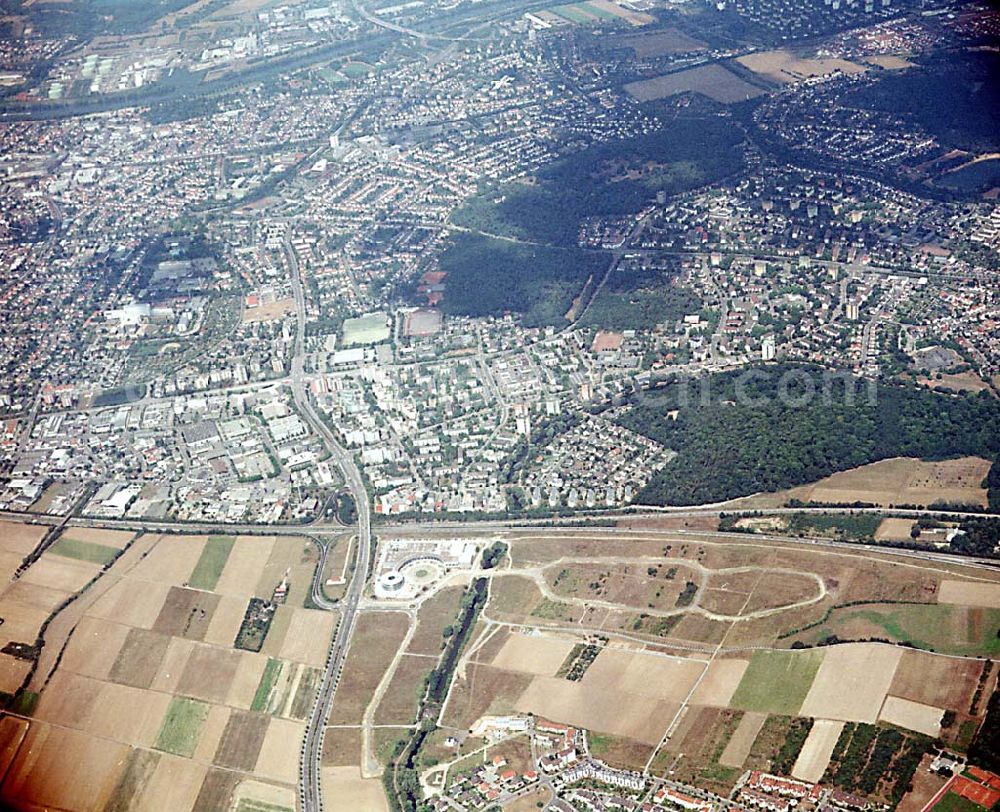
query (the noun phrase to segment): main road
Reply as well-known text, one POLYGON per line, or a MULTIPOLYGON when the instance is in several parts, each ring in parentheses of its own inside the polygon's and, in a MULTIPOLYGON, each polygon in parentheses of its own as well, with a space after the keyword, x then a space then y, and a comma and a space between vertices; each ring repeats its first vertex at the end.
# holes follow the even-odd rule
MULTIPOLYGON (((333 458, 342 470, 346 484, 357 505, 358 528, 356 566, 347 591, 339 606, 341 617, 333 638, 316 699, 308 720, 300 758, 299 794, 303 812, 320 812, 323 808, 321 781, 321 759, 326 724, 335 696, 353 632, 359 604, 364 591, 371 552, 371 533, 369 500, 360 472, 350 452, 341 445, 324 422, 317 414, 308 395, 304 370, 306 309, 300 269, 291 243, 289 230, 284 241, 297 317, 296 333, 290 380, 294 402, 303 416, 322 440, 333 458)), ((313 600, 327 610, 334 608, 322 593, 322 576, 326 554, 324 550, 313 586, 313 600)))

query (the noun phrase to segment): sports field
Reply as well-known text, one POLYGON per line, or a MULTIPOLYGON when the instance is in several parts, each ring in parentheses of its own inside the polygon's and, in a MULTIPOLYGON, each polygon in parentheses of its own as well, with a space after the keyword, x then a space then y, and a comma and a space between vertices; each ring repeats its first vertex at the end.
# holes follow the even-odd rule
POLYGON ((390 326, 388 317, 382 313, 373 313, 361 317, 346 319, 343 326, 344 337, 343 346, 348 347, 376 344, 388 340, 390 335, 390 326))

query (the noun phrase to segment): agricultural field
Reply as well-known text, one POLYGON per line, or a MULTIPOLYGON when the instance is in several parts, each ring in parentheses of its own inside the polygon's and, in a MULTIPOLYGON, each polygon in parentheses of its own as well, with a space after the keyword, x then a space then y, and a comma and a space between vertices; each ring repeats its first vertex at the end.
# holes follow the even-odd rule
POLYGON ((739 769, 743 767, 762 728, 767 719, 767 714, 752 712, 744 712, 740 718, 739 722, 718 758, 718 763, 724 767, 739 769))
POLYGON ((857 605, 845 605, 831 608, 828 615, 785 639, 788 644, 802 643, 811 645, 833 638, 841 640, 862 640, 874 638, 909 644, 917 648, 949 654, 995 656, 1000 650, 997 632, 1000 628, 1000 609, 969 606, 926 603, 885 603, 874 601, 857 605))
POLYGON ((665 98, 685 93, 697 93, 724 104, 730 104, 744 101, 765 94, 764 90, 746 81, 719 64, 712 64, 648 79, 636 81, 625 85, 625 90, 637 100, 643 102, 665 98))
POLYGON ((804 57, 787 50, 776 50, 755 53, 740 57, 736 61, 748 69, 759 75, 776 82, 784 84, 818 77, 829 76, 837 73, 850 76, 865 72, 865 67, 840 58, 826 58, 804 57))
MULTIPOLYGON (((933 388, 942 388, 958 392, 977 392, 990 390, 990 385, 975 373, 970 371, 961 373, 940 373, 933 378, 917 378, 916 383, 933 388)), ((959 168, 968 172, 984 163, 989 166, 991 162, 976 161, 959 168)), ((954 173, 961 170, 954 170, 945 177, 955 178, 954 173)), ((946 181, 943 185, 949 185, 946 181)))
POLYGON ((380 779, 364 779, 356 766, 325 767, 322 771, 322 795, 327 798, 336 797, 344 809, 370 810, 372 812, 388 812, 388 807, 380 779))
MULTIPOLYGON (((673 769, 675 777, 726 793, 744 769, 773 769, 814 781, 825 774, 845 725, 902 730, 900 776, 909 769, 909 744, 939 737, 954 743, 981 723, 985 709, 971 700, 982 680, 982 661, 870 641, 814 647, 845 612, 898 613, 937 644, 949 639, 961 655, 990 653, 1000 624, 991 618, 1000 583, 980 570, 901 560, 890 555, 821 551, 733 537, 670 538, 670 531, 618 529, 613 536, 594 531, 509 534, 511 567, 494 574, 492 595, 458 668, 442 724, 471 730, 483 716, 529 713, 589 730, 609 763, 637 768, 651 758, 652 770, 673 769), (661 584, 695 584, 688 604, 677 606, 683 587, 676 587, 657 609, 654 598, 661 584), (591 645, 596 654, 581 673, 566 665, 591 645)), ((846 629, 840 640, 905 639, 866 629, 846 629)), ((889 798, 896 785, 889 781, 877 790, 889 798)))
POLYGON ((336 702, 329 720, 329 724, 359 724, 376 688, 389 668, 400 649, 408 628, 408 617, 400 612, 363 614, 357 621, 336 702))
POLYGON ((662 57, 678 53, 687 53, 706 50, 706 44, 674 28, 667 28, 641 32, 613 35, 602 40, 602 47, 606 50, 630 49, 639 60, 662 57))
MULTIPOLYGON (((589 730, 594 753, 617 767, 673 769, 675 777, 726 793, 744 769, 774 769, 810 780, 831 771, 848 787, 854 750, 838 751, 846 731, 876 730, 868 759, 892 745, 903 776, 924 742, 937 737, 959 746, 982 721, 986 702, 996 675, 968 655, 990 654, 998 644, 1000 580, 984 570, 846 550, 824 550, 702 531, 681 535, 665 530, 508 531, 509 561, 492 573, 491 594, 463 648, 440 715, 444 729, 473 730, 484 716, 527 713, 589 730), (904 732, 878 749, 882 729, 904 732), (871 638, 910 642, 919 649, 867 641, 871 638), (948 658, 919 648, 959 654, 948 658)), ((25 724, 0 724, 0 753, 11 753, 3 791, 24 804, 52 803, 54 796, 35 787, 36 762, 26 758, 24 746, 70 748, 94 741, 86 779, 67 768, 62 783, 86 781, 88 797, 115 799, 113 808, 129 809, 169 783, 179 808, 294 804, 298 747, 336 616, 305 607, 316 549, 299 538, 150 536, 72 539, 72 545, 103 545, 117 552, 106 571, 91 559, 48 551, 26 573, 35 589, 53 599, 90 584, 50 625, 56 649, 46 646, 18 704, 25 724), (260 653, 233 648, 248 600, 267 599, 288 571, 290 600, 278 608, 260 653)), ((464 588, 453 584, 429 595, 411 616, 401 611, 364 611, 358 619, 323 752, 324 783, 372 809, 382 808, 385 797, 369 766, 384 762, 415 714, 421 686, 437 662, 464 588)), ((426 756, 442 762, 476 749, 476 735, 456 750, 430 739, 426 756)), ((0 597, 0 602, 30 594, 15 581, 0 597)), ((873 790, 888 799, 898 790, 889 780, 873 790)))
POLYGON ((653 22, 655 18, 645 13, 625 8, 609 0, 583 0, 583 2, 573 3, 554 6, 538 14, 542 20, 563 21, 580 25, 590 25, 605 22, 626 22, 633 26, 642 26, 653 22))
POLYGON ((287 605, 278 608, 283 622, 268 637, 270 652, 255 653, 234 649, 235 636, 250 597, 268 598, 287 570, 303 601, 311 574, 302 538, 173 536, 116 534, 70 528, 0 598, 13 608, 30 585, 36 601, 79 593, 47 626, 44 647, 14 709, 26 716, 23 724, 0 723, 0 749, 11 760, 0 791, 19 806, 51 806, 69 810, 99 808, 121 810, 147 808, 155 797, 158 808, 294 810, 299 747, 336 617, 330 613, 287 605))
POLYGON ((821 719, 815 721, 806 739, 791 771, 793 777, 816 784, 822 777, 825 772, 844 726, 843 722, 821 719))
POLYGON ((0 647, 5 650, 0 656, 0 693, 13 694, 30 674, 33 657, 32 651, 42 625, 64 602, 100 575, 104 566, 119 556, 134 534, 71 528, 65 531, 49 545, 43 553, 13 581, 14 573, 44 539, 48 528, 4 522, 0 535, 0 566, 5 567, 8 582, 0 591, 0 647))
POLYGON ((804 702, 823 660, 823 651, 798 652, 764 651, 755 653, 744 673, 742 679, 731 700, 733 706, 746 710, 787 715, 796 715, 804 702))
POLYGON ((861 502, 884 506, 905 504, 927 506, 937 502, 986 506, 986 490, 982 487, 982 483, 991 466, 991 461, 978 457, 965 457, 960 459, 937 461, 925 461, 909 458, 892 458, 834 474, 811 485, 802 486, 783 492, 784 499, 831 504, 850 504, 861 502))

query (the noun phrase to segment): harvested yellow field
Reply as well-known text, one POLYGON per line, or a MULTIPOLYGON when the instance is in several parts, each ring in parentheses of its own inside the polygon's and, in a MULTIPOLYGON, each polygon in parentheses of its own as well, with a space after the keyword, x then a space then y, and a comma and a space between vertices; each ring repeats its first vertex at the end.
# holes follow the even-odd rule
POLYGON ((230 685, 227 699, 228 704, 245 709, 250 709, 258 685, 266 667, 268 657, 264 655, 250 652, 241 651, 239 664, 230 685))
POLYGON ((72 594, 68 591, 46 587, 19 580, 9 584, 3 592, 2 603, 4 609, 0 611, 0 615, 6 618, 9 613, 8 604, 20 604, 37 607, 50 612, 72 594))
POLYGON ((880 721, 886 722, 936 738, 940 734, 943 709, 901 698, 891 696, 886 698, 879 717, 880 721))
POLYGON ((96 738, 80 731, 33 722, 3 782, 2 796, 18 808, 33 807, 79 810, 102 809, 109 798, 128 750, 125 745, 96 738))
POLYGON ((530 713, 567 724, 633 739, 651 745, 657 744, 679 707, 679 703, 651 700, 647 697, 620 692, 589 688, 580 682, 551 677, 535 677, 514 703, 518 712, 530 713))
POLYGON ((128 579, 123 579, 113 586, 95 602, 88 612, 89 615, 140 628, 151 629, 158 617, 170 588, 169 584, 163 583, 157 584, 128 579))
POLYGON ((134 808, 147 808, 165 810, 184 810, 193 808, 208 768, 204 765, 192 761, 188 759, 164 753, 160 756, 156 769, 148 783, 139 803, 134 808))
POLYGON ((284 536, 275 538, 269 557, 256 583, 256 594, 265 597, 270 596, 274 588, 288 573, 289 581, 289 590, 286 605, 303 607, 309 594, 316 567, 319 561, 319 552, 316 545, 302 537, 292 537, 284 536))
POLYGON ((51 612, 51 609, 5 600, 0 600, 0 617, 4 617, 4 622, 0 627, 0 647, 11 641, 20 642, 32 642, 37 638, 39 629, 51 612))
POLYGON ((634 26, 642 26, 650 23, 655 22, 655 18, 646 13, 627 9, 609 0, 589 0, 588 6, 590 5, 624 19, 634 26))
POLYGON ((359 767, 353 766, 323 768, 321 774, 321 787, 323 796, 331 806, 330 799, 336 799, 338 808, 364 810, 368 812, 388 812, 388 807, 380 779, 365 779, 361 777, 359 767))
POLYGON ((11 657, 2 657, 0 660, 0 690, 11 695, 22 685, 24 680, 30 671, 31 665, 28 661, 21 660, 11 657))
POLYGON ((752 71, 778 82, 789 83, 811 78, 830 75, 838 72, 845 75, 853 75, 865 72, 866 67, 838 58, 807 58, 801 57, 788 50, 775 50, 747 55, 736 59, 740 64, 752 71))
POLYGON ((909 518, 887 518, 882 520, 875 534, 875 540, 908 541, 911 539, 910 533, 915 521, 909 518))
POLYGON ((71 527, 62 532, 60 537, 84 542, 104 545, 121 549, 135 536, 134 532, 97 528, 71 527))
POLYGON ((881 644, 853 643, 829 647, 798 715, 838 720, 872 723, 876 721, 903 652, 900 648, 881 644))
POLYGON ((241 662, 241 651, 221 649, 196 643, 189 657, 178 685, 179 693, 211 703, 225 703, 241 662))
POLYGON ((742 768, 761 729, 767 718, 767 713, 747 712, 743 716, 719 758, 719 763, 723 766, 738 769, 742 768))
POLYGON ((280 654, 281 658, 301 662, 318 667, 324 666, 328 646, 335 624, 335 614, 328 612, 303 609, 294 609, 291 621, 280 654))
POLYGON ((943 580, 938 593, 938 603, 995 608, 1000 608, 1000 583, 993 583, 973 582, 954 580, 943 580))
POLYGON ((819 782, 826 770, 833 752, 845 723, 840 721, 816 719, 792 769, 792 776, 798 779, 812 783, 819 782))
POLYGON ((548 637, 511 634, 492 662, 494 666, 533 675, 554 676, 575 645, 571 641, 548 637))
MULTIPOLYGON (((248 598, 254 595, 257 584, 270 556, 275 543, 274 537, 246 537, 242 536, 237 538, 216 584, 214 591, 219 594, 248 598)), ((269 588, 276 587, 277 582, 269 588)), ((270 597, 270 593, 263 597, 270 597)))
POLYGON ((128 579, 134 581, 147 581, 159 584, 182 585, 187 582, 202 553, 207 537, 203 536, 185 536, 163 535, 158 538, 146 557, 141 560, 129 574, 128 579))
POLYGON ((61 669, 100 679, 106 679, 129 632, 129 627, 99 618, 86 616, 80 620, 73 634, 73 640, 77 643, 67 647, 61 665, 61 669))
POLYGON ((268 778, 288 784, 295 784, 298 774, 298 760, 305 733, 305 724, 279 718, 272 718, 270 722, 256 762, 255 773, 261 777, 268 778))
POLYGON ((902 70, 913 66, 913 63, 897 55, 884 54, 882 55, 876 55, 865 57, 864 61, 869 64, 872 64, 887 70, 902 70))
MULTIPOLYGON (((292 807, 305 723, 249 712, 269 659, 267 655, 234 649, 233 642, 255 582, 250 580, 239 595, 220 595, 206 590, 209 578, 199 571, 195 586, 186 588, 207 541, 200 537, 150 537, 115 560, 93 589, 56 621, 68 624, 59 666, 43 686, 26 732, 7 724, 0 725, 0 759, 12 760, 0 787, 0 796, 18 808, 80 810, 115 808, 182 810, 196 808, 235 808, 230 791, 244 778, 256 777, 242 797, 288 801, 292 807)), ((51 610, 49 605, 97 567, 64 555, 50 562, 46 555, 26 573, 34 578, 11 585, 0 600, 1 632, 24 632, 24 640, 35 640, 39 621, 51 610)), ((279 641, 297 674, 304 670, 301 660, 322 666, 337 615, 285 606, 288 638, 279 641)), ((230 569, 230 579, 248 578, 265 564, 274 540, 252 541, 251 570, 230 569)), ((26 670, 31 663, 0 656, 0 684, 16 688, 23 675, 14 670, 3 673, 8 662, 26 670)), ((93 535, 74 539, 73 552, 101 542, 126 543, 128 534, 106 539, 93 535)), ((301 546, 293 552, 304 558, 306 551, 301 546)))
MULTIPOLYGON (((86 724, 87 731, 93 735, 130 744, 149 747, 153 745, 170 701, 170 695, 104 682, 86 724)), ((47 690, 42 696, 49 695, 47 690)))
POLYGON ((192 758, 198 761, 208 762, 212 761, 230 718, 231 710, 228 706, 214 705, 209 710, 206 720, 202 726, 200 736, 192 758))
POLYGON ((167 691, 172 693, 176 691, 186 667, 188 661, 195 646, 195 642, 182 638, 171 638, 165 655, 151 686, 155 690, 167 691))
POLYGON ((738 687, 749 664, 748 660, 722 660, 716 659, 709 666, 707 672, 692 696, 691 704, 723 707, 727 707, 733 695, 738 687))
MULTIPOLYGON (((990 390, 990 385, 974 372, 968 371, 963 373, 941 374, 939 379, 936 375, 934 378, 922 377, 917 379, 916 383, 933 388, 942 388, 957 392, 977 392, 990 390)), ((983 160, 993 160, 998 156, 994 153, 987 153, 979 156, 974 160, 953 169, 948 169, 947 175, 983 160)))
POLYGON ((976 457, 966 457, 961 459, 927 462, 912 458, 892 458, 834 474, 813 484, 792 489, 782 494, 787 498, 836 504, 849 504, 863 502, 886 506, 893 504, 912 504, 925 506, 937 502, 986 505, 986 491, 980 486, 991 465, 991 461, 976 457))
POLYGON ((48 530, 48 526, 42 525, 32 525, 21 522, 13 522, 5 520, 0 520, 0 549, 7 551, 20 553, 22 557, 36 548, 48 530))
POLYGON ((25 583, 71 592, 76 592, 83 588, 101 570, 98 565, 61 557, 46 553, 22 574, 21 579, 25 583))
POLYGON ((9 716, 2 716, 0 720, 0 777, 4 776, 14 759, 22 742, 27 734, 29 725, 28 721, 9 716))
POLYGON ((37 719, 80 729, 85 727, 104 684, 99 681, 66 672, 59 671, 54 676, 48 687, 41 695, 33 716, 37 719))
POLYGON ((224 596, 220 600, 213 614, 204 638, 205 642, 225 647, 232 646, 245 614, 247 606, 247 599, 238 597, 224 596))
POLYGON ((594 696, 625 694, 656 700, 680 701, 686 698, 705 668, 705 663, 695 660, 675 658, 652 653, 610 648, 605 648, 586 671, 580 684, 594 696))
POLYGON ((0 574, 5 580, 9 580, 13 575, 22 562, 25 554, 6 550, 0 548, 0 574))

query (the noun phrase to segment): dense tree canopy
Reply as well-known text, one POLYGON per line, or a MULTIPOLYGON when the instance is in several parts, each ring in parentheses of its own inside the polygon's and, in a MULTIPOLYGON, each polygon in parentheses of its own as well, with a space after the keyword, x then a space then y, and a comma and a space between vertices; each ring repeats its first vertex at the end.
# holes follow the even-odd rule
POLYGON ((524 244, 467 234, 455 236, 439 258, 440 269, 447 272, 443 309, 450 314, 474 316, 500 315, 506 311, 521 314, 526 325, 566 324, 564 317, 589 276, 604 273, 609 260, 605 253, 524 244))
POLYGON ((685 387, 675 382, 653 396, 648 396, 619 422, 679 453, 638 495, 639 503, 684 505, 719 501, 762 491, 773 491, 814 481, 839 471, 895 456, 939 458, 974 454, 992 456, 1000 449, 1000 401, 988 393, 951 397, 913 386, 878 385, 870 398, 866 382, 846 376, 830 385, 828 375, 815 368, 779 366, 739 373, 726 373, 709 379, 709 396, 702 400, 698 383, 685 387))
POLYGON ((489 233, 567 246, 576 245, 582 221, 590 217, 628 215, 642 210, 660 190, 672 195, 718 180, 738 170, 744 164, 739 146, 743 134, 730 119, 710 117, 672 121, 659 130, 630 138, 595 144, 543 168, 532 185, 513 184, 504 188, 501 195, 485 195, 474 200, 453 218, 457 223, 489 233))

